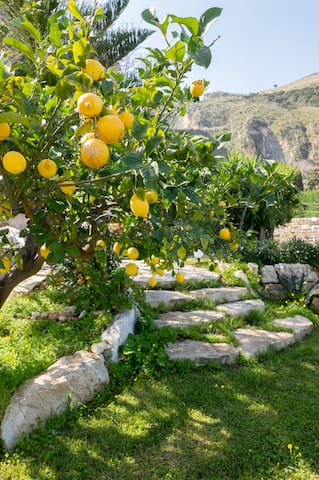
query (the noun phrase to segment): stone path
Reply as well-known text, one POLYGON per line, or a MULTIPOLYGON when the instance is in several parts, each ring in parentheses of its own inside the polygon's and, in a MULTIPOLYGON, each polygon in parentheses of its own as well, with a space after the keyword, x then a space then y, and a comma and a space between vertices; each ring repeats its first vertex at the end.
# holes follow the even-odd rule
MULTIPOLYGON (((252 311, 264 312, 265 305, 262 300, 253 298, 243 300, 242 296, 247 297, 248 293, 247 289, 242 287, 218 287, 214 288, 202 288, 185 293, 169 290, 146 290, 146 302, 152 307, 170 310, 166 313, 159 313, 153 324, 158 328, 169 327, 181 329, 191 326, 205 325, 222 321, 226 317, 246 318, 252 311), (209 309, 200 309, 182 312, 181 306, 190 300, 210 299, 216 304, 209 309)), ((313 330, 313 325, 311 321, 300 315, 278 319, 272 322, 274 329, 289 329, 289 331, 277 331, 260 329, 250 326, 235 329, 232 333, 237 342, 236 346, 227 342, 223 336, 218 336, 218 343, 188 339, 167 344, 166 351, 171 360, 190 360, 199 365, 209 362, 215 362, 223 365, 235 363, 240 354, 246 357, 255 357, 271 349, 280 350, 302 339, 313 330)))
MULTIPOLYGON (((203 325, 220 321, 226 317, 244 318, 253 311, 263 312, 265 307, 263 300, 253 298, 247 299, 248 296, 252 296, 249 288, 243 287, 216 286, 215 288, 198 288, 185 293, 172 290, 166 290, 175 280, 170 273, 165 273, 162 277, 158 277, 158 283, 163 289, 145 291, 146 302, 153 308, 167 310, 167 313, 160 313, 154 323, 157 328, 167 327, 180 328, 203 325), (207 299, 211 303, 210 309, 198 309, 184 312, 179 309, 187 302, 207 299)), ((239 354, 249 357, 254 357, 270 349, 280 350, 302 339, 313 330, 313 323, 301 315, 281 319, 277 319, 272 322, 275 329, 286 329, 290 331, 269 331, 252 327, 239 328, 234 330, 233 334, 237 341, 238 345, 233 345, 219 338, 219 343, 201 342, 189 339, 167 345, 166 351, 172 360, 181 359, 189 359, 198 364, 213 361, 222 364, 234 363, 239 354)), ((198 282, 212 280, 218 284, 221 278, 219 274, 195 266, 187 265, 182 269, 186 279, 198 282)), ((47 276, 51 268, 45 264, 39 273, 23 282, 14 289, 14 294, 25 294, 41 283, 47 276)), ((134 280, 139 284, 145 287, 151 275, 149 267, 142 262, 137 262, 139 269, 139 273, 134 280)))

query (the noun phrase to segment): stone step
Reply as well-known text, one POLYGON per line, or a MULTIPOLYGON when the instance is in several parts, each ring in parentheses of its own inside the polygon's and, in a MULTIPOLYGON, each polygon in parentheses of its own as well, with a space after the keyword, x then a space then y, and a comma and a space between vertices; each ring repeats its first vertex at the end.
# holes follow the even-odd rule
POLYGON ((216 309, 218 312, 223 313, 228 316, 232 316, 241 318, 245 318, 249 313, 255 310, 258 311, 263 312, 265 308, 265 305, 263 301, 259 299, 251 299, 249 300, 244 300, 226 303, 217 306, 216 309))
POLYGON ((193 298, 191 295, 182 293, 177 291, 161 290, 149 290, 145 292, 145 302, 153 308, 157 308, 160 306, 164 305, 168 308, 173 308, 176 306, 181 305, 186 302, 193 300, 193 298))
POLYGON ((166 348, 166 352, 171 360, 191 360, 197 364, 202 364, 211 361, 223 364, 227 364, 234 363, 240 353, 247 357, 255 357, 271 349, 278 351, 283 349, 293 344, 311 332, 313 325, 311 321, 300 315, 273 320, 273 324, 280 327, 290 328, 295 333, 270 331, 254 328, 256 327, 238 328, 233 332, 239 343, 238 347, 225 343, 213 343, 189 340, 180 341, 168 344, 166 348))
POLYGON ((167 326, 177 328, 183 328, 189 326, 196 326, 208 323, 219 321, 225 317, 225 313, 218 312, 211 310, 198 310, 186 312, 176 311, 160 314, 159 314, 158 318, 154 320, 154 325, 158 328, 167 326))
POLYGON ((303 339, 306 335, 311 333, 313 329, 313 323, 307 318, 300 315, 297 315, 293 317, 288 317, 281 319, 277 319, 272 322, 276 326, 286 328, 292 330, 295 336, 299 341, 303 339))
POLYGON ((243 296, 248 294, 248 291, 246 287, 226 287, 209 288, 203 288, 195 290, 192 290, 188 293, 198 300, 207 299, 214 301, 217 304, 228 302, 234 302, 239 300, 243 298, 243 296))
MULTIPOLYGON (((192 281, 196 282, 207 281, 214 281, 219 282, 220 278, 220 274, 210 271, 205 268, 202 268, 191 265, 185 265, 181 270, 178 266, 175 271, 182 271, 185 277, 185 281, 192 281)), ((149 266, 142 261, 134 261, 138 267, 138 275, 134 276, 134 281, 138 284, 144 287, 148 285, 148 281, 153 274, 151 272, 149 266)), ((159 285, 164 287, 171 284, 175 282, 175 277, 172 276, 171 272, 165 272, 163 276, 156 275, 157 280, 159 285)), ((124 267, 130 260, 123 260, 124 267)))
POLYGON ((251 327, 249 328, 240 328, 235 330, 234 334, 238 341, 240 350, 243 355, 247 357, 255 357, 265 352, 271 348, 277 351, 281 350, 291 345, 296 342, 296 338, 293 333, 268 331, 251 327))
POLYGON ((197 341, 187 339, 179 342, 167 344, 166 351, 171 360, 190 360, 199 365, 212 361, 221 364, 231 364, 235 362, 239 354, 239 349, 228 343, 213 343, 197 341))

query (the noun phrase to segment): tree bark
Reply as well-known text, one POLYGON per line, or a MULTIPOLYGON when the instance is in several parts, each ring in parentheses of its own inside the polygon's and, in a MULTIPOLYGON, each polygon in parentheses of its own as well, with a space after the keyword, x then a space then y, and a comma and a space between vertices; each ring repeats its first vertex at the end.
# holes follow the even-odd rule
POLYGON ((39 250, 37 246, 33 243, 31 237, 27 237, 25 246, 22 251, 22 267, 20 270, 15 264, 0 280, 0 309, 5 302, 12 291, 18 284, 37 273, 41 268, 44 262, 44 258, 39 255, 39 250))

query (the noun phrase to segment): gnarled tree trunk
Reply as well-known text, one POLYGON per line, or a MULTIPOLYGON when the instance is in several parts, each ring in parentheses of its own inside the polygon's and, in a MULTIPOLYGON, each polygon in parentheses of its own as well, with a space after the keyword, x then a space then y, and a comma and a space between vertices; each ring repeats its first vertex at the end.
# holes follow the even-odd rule
POLYGON ((44 258, 39 255, 39 250, 37 246, 33 243, 31 235, 26 238, 26 243, 22 251, 22 268, 20 269, 15 265, 11 267, 9 271, 0 279, 0 308, 1 308, 14 288, 20 283, 30 277, 37 273, 41 268, 44 262, 44 258))

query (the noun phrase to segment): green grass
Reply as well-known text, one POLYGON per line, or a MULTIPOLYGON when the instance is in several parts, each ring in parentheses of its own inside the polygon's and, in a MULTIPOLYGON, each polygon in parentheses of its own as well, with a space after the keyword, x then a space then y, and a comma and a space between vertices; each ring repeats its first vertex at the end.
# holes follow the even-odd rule
MULTIPOLYGON (((265 314, 252 313, 247 319, 248 323, 262 327, 275 317, 296 314, 307 315, 315 324, 315 330, 305 341, 278 353, 269 353, 256 360, 242 359, 232 367, 207 366, 198 368, 189 362, 167 362, 162 347, 174 337, 192 336, 199 338, 204 331, 197 327, 174 333, 169 329, 154 330, 149 327, 153 312, 147 307, 138 327, 138 334, 131 337, 124 351, 125 361, 110 367, 111 383, 88 404, 49 421, 46 427, 30 435, 18 445, 14 453, 6 453, 0 449, 0 480, 145 480, 319 480, 319 443, 318 439, 319 413, 318 365, 319 361, 319 324, 318 317, 295 301, 284 304, 268 303, 265 314)), ((85 348, 98 338, 104 318, 61 324, 46 320, 32 321, 25 317, 35 310, 59 310, 63 304, 63 295, 56 290, 46 289, 8 303, 0 316, 0 384, 2 412, 15 388, 26 379, 41 371, 61 355, 85 348)), ((213 342, 215 333, 224 333, 231 342, 231 330, 242 324, 242 320, 229 319, 218 323, 218 328, 207 328, 213 342)))
POLYGON ((319 217, 319 190, 306 190, 300 193, 302 205, 303 205, 303 208, 298 215, 300 217, 319 217))
POLYGON ((71 354, 80 349, 87 349, 94 341, 99 341, 102 330, 109 324, 111 317, 107 314, 95 317, 91 314, 80 320, 76 320, 61 324, 47 319, 35 320, 30 319, 31 313, 35 311, 45 312, 43 311, 59 312, 65 306, 63 292, 53 288, 44 288, 36 291, 30 295, 18 297, 6 303, 0 313, 0 418, 1 418, 12 394, 21 383, 42 371, 62 356, 71 354))
POLYGON ((204 480, 319 480, 318 406, 319 396, 317 372, 319 359, 319 332, 317 328, 307 341, 280 353, 266 355, 258 361, 245 362, 230 368, 197 368, 177 367, 159 379, 139 379, 116 394, 108 386, 91 404, 65 416, 49 422, 47 429, 32 436, 20 444, 15 454, 5 454, 0 469, 1 480, 113 480, 117 479, 134 480, 204 480), (290 443, 293 447, 291 451, 287 448, 290 443), (301 451, 302 457, 295 456, 301 451))

